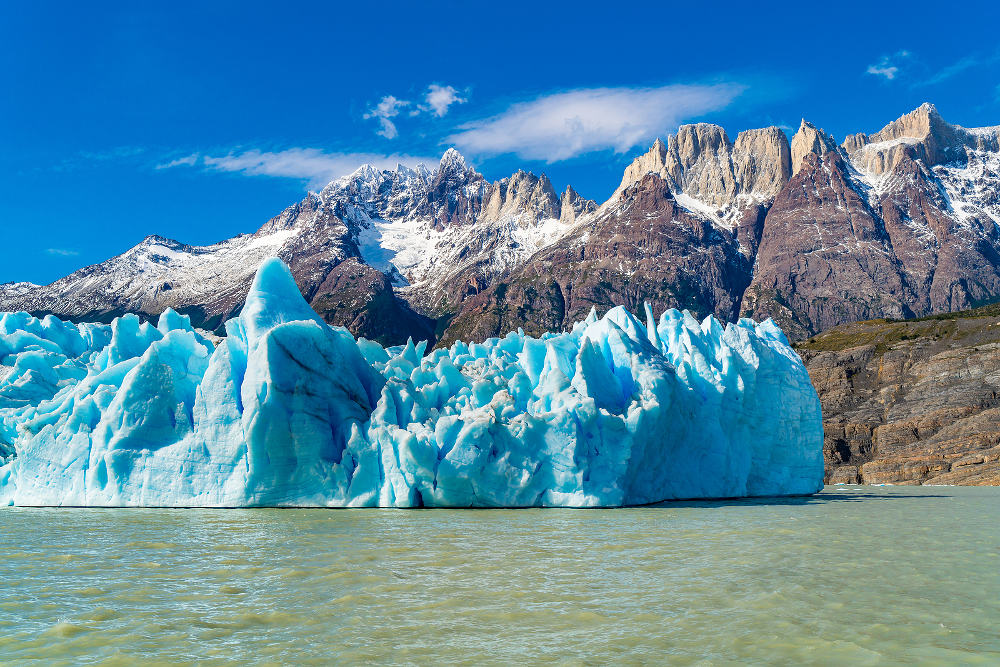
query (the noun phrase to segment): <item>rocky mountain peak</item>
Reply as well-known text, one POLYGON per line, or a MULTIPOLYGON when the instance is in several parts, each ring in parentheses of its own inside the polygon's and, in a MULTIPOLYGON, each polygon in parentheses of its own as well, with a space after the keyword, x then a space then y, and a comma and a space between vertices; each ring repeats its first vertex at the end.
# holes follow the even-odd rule
POLYGON ((955 128, 944 120, 934 105, 929 103, 923 103, 919 107, 887 125, 878 133, 871 138, 876 141, 884 141, 902 137, 924 138, 933 135, 938 140, 947 143, 955 133, 955 128))
POLYGON ((464 157, 455 148, 449 148, 443 155, 433 177, 432 185, 446 182, 456 186, 481 180, 484 177, 468 165, 464 157))
POLYGON ((690 196, 693 205, 721 211, 733 210, 740 195, 751 195, 759 201, 773 198, 790 177, 790 152, 787 138, 779 128, 771 127, 740 132, 734 144, 721 126, 707 123, 682 125, 666 144, 658 139, 646 153, 636 158, 626 169, 621 184, 611 199, 618 200, 631 185, 639 182, 648 174, 655 174, 667 181, 674 194, 690 196))
POLYGON ((518 218, 522 224, 534 224, 539 220, 560 217, 560 199, 550 181, 544 174, 540 177, 520 169, 512 175, 488 186, 487 200, 480 219, 484 222, 494 222, 506 218, 518 218))
POLYGON ((615 198, 630 186, 639 181, 648 173, 658 174, 662 177, 666 177, 665 162, 666 146, 661 139, 657 138, 651 148, 646 153, 635 158, 631 164, 625 169, 621 183, 613 196, 615 198))
POLYGON ((716 151, 729 146, 731 142, 726 132, 721 126, 710 123, 696 123, 679 126, 677 133, 671 137, 668 143, 668 151, 672 149, 681 160, 688 160, 695 159, 709 151, 716 151))
POLYGON ((540 175, 532 193, 532 197, 536 199, 544 198, 546 200, 557 202, 559 201, 559 196, 547 175, 543 173, 540 175))
POLYGON ((596 203, 579 195, 572 186, 568 185, 560 198, 560 222, 567 224, 573 223, 581 215, 592 212, 597 209, 596 203))
POLYGON ((149 235, 127 252, 133 255, 149 258, 159 261, 166 258, 173 253, 178 252, 185 252, 191 249, 189 246, 173 239, 158 235, 149 235))
POLYGON ((945 121, 933 104, 926 103, 890 123, 873 135, 861 133, 851 135, 844 140, 843 147, 859 170, 876 177, 886 173, 907 158, 921 160, 929 167, 964 160, 966 147, 984 149, 996 149, 986 145, 974 133, 945 121))
POLYGON ((154 234, 146 236, 138 245, 142 247, 154 245, 168 245, 175 244, 180 245, 179 242, 173 240, 163 236, 154 234))
POLYGON ((717 125, 705 123, 692 125, 683 125, 669 141, 665 158, 667 176, 674 192, 685 194, 714 207, 723 207, 733 204, 738 188, 731 160, 733 145, 724 129, 717 125))
POLYGON ((793 175, 799 172, 806 154, 814 153, 821 156, 829 152, 839 152, 837 145, 832 136, 804 119, 802 119, 798 130, 791 140, 791 171, 793 175))
POLYGON ((753 194, 762 199, 774 198, 791 176, 791 161, 789 141, 784 132, 776 126, 763 128, 747 130, 739 133, 733 148, 733 160, 736 179, 742 193, 753 194))
POLYGON ((464 157, 458 150, 453 147, 446 150, 439 163, 438 172, 442 174, 451 174, 464 173, 468 170, 468 166, 464 157))

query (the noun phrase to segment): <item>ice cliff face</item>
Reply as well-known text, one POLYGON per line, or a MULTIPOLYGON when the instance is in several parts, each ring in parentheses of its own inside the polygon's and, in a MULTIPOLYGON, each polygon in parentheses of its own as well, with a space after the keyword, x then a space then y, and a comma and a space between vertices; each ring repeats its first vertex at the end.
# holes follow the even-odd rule
POLYGON ((656 321, 647 307, 645 326, 621 307, 579 323, 569 332, 533 338, 516 333, 480 344, 458 344, 425 355, 425 344, 386 348, 324 323, 303 299, 288 268, 273 258, 259 269, 240 316, 225 323, 227 336, 215 346, 173 310, 163 313, 156 328, 131 314, 106 325, 72 325, 50 317, 39 320, 22 313, 2 315, 0 327, 0 502, 26 505, 147 506, 616 506, 679 498, 724 497, 813 493, 823 484, 822 429, 818 398, 799 359, 775 325, 744 320, 724 327, 711 316, 699 323, 686 313, 667 311, 656 321))

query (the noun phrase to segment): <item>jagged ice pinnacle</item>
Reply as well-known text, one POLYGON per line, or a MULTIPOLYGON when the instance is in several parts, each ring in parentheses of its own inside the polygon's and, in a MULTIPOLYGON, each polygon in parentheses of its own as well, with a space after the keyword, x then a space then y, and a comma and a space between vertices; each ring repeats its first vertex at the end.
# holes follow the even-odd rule
POLYGON ((808 494, 823 486, 821 405, 801 362, 773 322, 722 324, 710 316, 700 323, 688 314, 669 309, 656 321, 647 305, 645 326, 620 306, 599 319, 594 312, 570 331, 533 338, 521 334, 426 352, 424 342, 387 349, 322 321, 303 299, 287 267, 275 258, 262 263, 240 316, 225 323, 227 336, 214 346, 177 313, 166 310, 155 327, 130 314, 105 325, 67 323, 50 316, 41 320, 19 312, 0 316, 0 503, 24 505, 121 506, 564 506, 583 507, 643 504, 667 499, 808 494))

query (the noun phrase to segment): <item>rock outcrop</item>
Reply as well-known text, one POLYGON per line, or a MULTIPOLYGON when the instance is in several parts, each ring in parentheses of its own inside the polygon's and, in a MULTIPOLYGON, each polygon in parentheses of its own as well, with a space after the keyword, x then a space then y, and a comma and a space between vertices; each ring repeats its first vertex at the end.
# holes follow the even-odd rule
POLYGON ((824 416, 826 483, 1000 485, 1000 307, 994 305, 971 311, 902 322, 877 320, 839 326, 796 345, 822 402, 824 416))
POLYGON ((871 175, 879 176, 891 170, 906 158, 921 160, 927 167, 966 160, 966 148, 973 150, 998 151, 998 128, 983 128, 979 131, 969 131, 964 128, 947 123, 932 104, 925 103, 913 111, 890 123, 872 136, 861 133, 848 136, 842 144, 843 148, 862 169, 871 175))
POLYGON ((831 152, 837 153, 837 146, 832 137, 822 130, 817 128, 812 124, 803 119, 791 142, 791 170, 793 175, 798 173, 806 156, 812 154, 822 156, 831 152))
POLYGON ((794 337, 804 337, 839 324, 878 317, 910 317, 965 309, 1000 296, 1000 200, 993 189, 1000 181, 1000 154, 972 146, 991 146, 992 128, 972 131, 946 124, 930 105, 925 105, 870 137, 855 134, 840 148, 829 136, 805 121, 792 141, 793 176, 766 214, 753 280, 743 300, 742 314, 755 318, 772 316, 794 337))
POLYGON ((772 199, 787 182, 790 172, 790 156, 788 139, 778 127, 772 127, 741 132, 733 143, 724 129, 712 124, 682 125, 666 144, 657 139, 649 151, 635 159, 626 169, 621 183, 611 201, 615 201, 629 187, 639 182, 648 174, 655 174, 666 180, 673 193, 686 196, 705 207, 724 215, 727 210, 737 205, 741 195, 755 197, 761 201, 772 199))
POLYGON ((761 201, 773 199, 789 180, 791 172, 791 156, 789 143, 786 134, 779 128, 773 126, 768 128, 746 130, 738 134, 733 149, 733 158, 736 183, 740 184, 741 193, 757 196, 761 201))
POLYGON ((845 322, 870 318, 875 314, 899 318, 914 315, 909 305, 914 302, 914 294, 903 273, 883 224, 851 182, 844 160, 836 152, 806 154, 800 169, 775 200, 764 221, 762 237, 756 259, 757 270, 743 300, 743 313, 758 319, 775 318, 794 339, 845 322))

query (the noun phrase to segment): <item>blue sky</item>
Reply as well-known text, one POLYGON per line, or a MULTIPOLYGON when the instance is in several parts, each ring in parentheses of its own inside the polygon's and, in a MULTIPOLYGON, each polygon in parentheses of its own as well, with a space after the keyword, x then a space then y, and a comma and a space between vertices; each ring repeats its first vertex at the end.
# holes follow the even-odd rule
POLYGON ((547 173, 559 189, 570 183, 585 196, 601 200, 611 193, 632 156, 685 121, 719 122, 733 136, 742 129, 775 124, 793 132, 802 116, 836 135, 876 129, 926 100, 935 103, 946 120, 968 126, 1000 124, 1000 12, 993 3, 964 4, 953 15, 939 3, 794 3, 762 9, 751 3, 503 3, 412 2, 394 3, 65 2, 3 3, 0 13, 0 217, 5 241, 0 250, 0 281, 27 280, 44 283, 123 251, 152 232, 200 245, 250 231, 326 180, 366 161, 387 164, 436 158, 454 144, 491 180, 521 168, 547 173))

